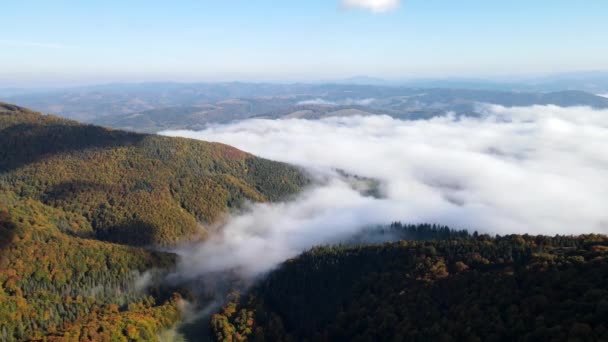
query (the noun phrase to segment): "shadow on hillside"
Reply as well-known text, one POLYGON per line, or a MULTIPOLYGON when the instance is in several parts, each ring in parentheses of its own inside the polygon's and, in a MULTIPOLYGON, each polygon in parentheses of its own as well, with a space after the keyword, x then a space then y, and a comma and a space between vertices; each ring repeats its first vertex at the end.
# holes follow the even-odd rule
POLYGON ((158 230, 156 226, 144 220, 126 209, 123 205, 117 204, 112 205, 106 201, 118 201, 125 196, 124 189, 118 186, 85 181, 72 181, 61 183, 48 189, 42 196, 43 202, 49 205, 67 210, 77 204, 79 198, 87 198, 87 202, 78 210, 71 210, 86 217, 90 221, 95 232, 93 238, 110 242, 134 246, 147 246, 157 243, 156 234, 158 230), (109 222, 118 222, 113 225, 109 222))
MULTIPOLYGON (((101 200, 94 203, 91 202, 87 204, 92 205, 91 210, 83 209, 83 211, 89 211, 87 217, 91 223, 95 232, 95 239, 133 246, 147 246, 155 243, 157 230, 155 226, 128 212, 123 212, 124 208, 120 206, 114 207, 100 203, 101 200), (115 221, 120 223, 115 225, 107 226, 108 221, 115 221)), ((55 207, 71 207, 75 202, 75 198, 84 193, 88 197, 100 199, 103 198, 118 198, 123 193, 121 189, 114 185, 103 184, 92 182, 74 181, 59 184, 49 189, 44 193, 43 198, 44 202, 55 207)), ((76 211, 84 215, 85 213, 76 211)))
POLYGON ((11 243, 17 227, 11 220, 10 213, 4 210, 0 210, 0 259, 4 255, 4 251, 9 247, 11 243))
POLYGON ((44 193, 42 197, 43 202, 60 206, 62 202, 72 202, 74 198, 83 193, 96 193, 105 195, 108 194, 122 194, 121 188, 116 185, 111 185, 88 181, 66 181, 53 186, 44 190, 44 193))
POLYGON ((157 228, 153 225, 140 220, 134 219, 124 223, 104 229, 97 229, 95 233, 95 237, 100 240, 115 243, 141 247, 153 245, 156 243, 156 234, 157 228))
POLYGON ((120 205, 113 207, 108 204, 104 204, 104 198, 120 198, 124 192, 117 186, 92 182, 75 181, 61 183, 47 190, 42 197, 44 202, 54 207, 63 208, 68 208, 75 204, 79 195, 83 194, 89 198, 96 198, 96 201, 87 203, 90 207, 75 212, 86 217, 91 223, 95 232, 94 238, 105 241, 134 246, 147 246, 155 243, 157 230, 155 226, 128 212, 120 205), (107 225, 108 221, 120 222, 116 225, 107 225))
POLYGON ((56 154, 77 152, 87 149, 135 145, 143 139, 145 135, 121 131, 110 130, 105 128, 91 125, 53 124, 46 125, 23 123, 3 128, 0 132, 0 171, 10 171, 25 165, 39 161, 56 154))

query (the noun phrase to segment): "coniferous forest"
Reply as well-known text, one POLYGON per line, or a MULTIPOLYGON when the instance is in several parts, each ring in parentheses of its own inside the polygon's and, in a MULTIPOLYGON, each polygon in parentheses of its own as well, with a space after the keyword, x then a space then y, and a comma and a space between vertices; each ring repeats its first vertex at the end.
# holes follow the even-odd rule
POLYGON ((386 229, 415 239, 388 243, 367 245, 337 245, 316 247, 295 258, 284 263, 248 292, 229 294, 227 304, 212 317, 211 328, 217 341, 567 341, 599 341, 608 339, 608 237, 599 235, 567 236, 543 236, 513 235, 492 237, 475 233, 471 235, 431 225, 408 226, 396 223, 386 229))

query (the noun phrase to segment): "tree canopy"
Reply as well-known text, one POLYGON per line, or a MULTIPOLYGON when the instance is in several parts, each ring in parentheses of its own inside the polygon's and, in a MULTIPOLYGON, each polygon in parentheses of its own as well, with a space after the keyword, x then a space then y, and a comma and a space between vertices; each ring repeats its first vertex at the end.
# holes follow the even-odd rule
POLYGON ((584 341, 608 339, 608 237, 596 235, 546 237, 542 236, 516 235, 493 237, 483 235, 467 236, 430 225, 411 226, 396 224, 386 229, 400 229, 404 235, 415 233, 424 240, 403 240, 385 244, 325 246, 317 247, 285 263, 246 294, 230 297, 227 304, 212 319, 211 325, 216 341, 512 341, 516 340, 551 341, 565 340, 584 341))

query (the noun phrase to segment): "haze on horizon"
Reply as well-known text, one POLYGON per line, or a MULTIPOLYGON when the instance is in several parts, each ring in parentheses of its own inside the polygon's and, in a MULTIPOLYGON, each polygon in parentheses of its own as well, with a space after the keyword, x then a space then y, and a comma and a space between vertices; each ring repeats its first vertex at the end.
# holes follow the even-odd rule
POLYGON ((608 70, 608 46, 602 43, 608 31, 605 21, 608 3, 595 1, 585 3, 562 0, 491 2, 479 0, 452 1, 398 0, 320 0, 279 2, 267 0, 255 1, 203 1, 185 0, 174 3, 112 0, 98 3, 71 1, 33 1, 4 3, 5 13, 9 13, 0 25, 0 87, 22 86, 26 87, 118 82, 165 81, 278 81, 282 82, 332 80, 361 75, 391 79, 426 77, 501 77, 577 71, 608 70))

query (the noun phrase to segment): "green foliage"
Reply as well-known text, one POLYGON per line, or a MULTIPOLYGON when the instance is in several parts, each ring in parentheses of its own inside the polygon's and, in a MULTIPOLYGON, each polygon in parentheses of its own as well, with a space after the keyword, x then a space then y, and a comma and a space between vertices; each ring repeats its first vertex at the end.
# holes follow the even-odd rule
MULTIPOLYGON (((349 245, 317 247, 285 263, 257 286, 243 299, 230 301, 231 311, 253 313, 254 323, 246 339, 256 341, 460 341, 567 340, 587 341, 608 339, 608 288, 608 237, 596 235, 547 237, 543 236, 514 235, 494 238, 484 235, 465 236, 455 231, 446 238, 438 238, 447 232, 442 229, 434 230, 430 225, 412 226, 399 225, 407 231, 417 231, 426 241, 403 240, 399 242, 371 245, 349 245)), ((220 313, 224 322, 220 326, 237 326, 236 316, 220 313)))

